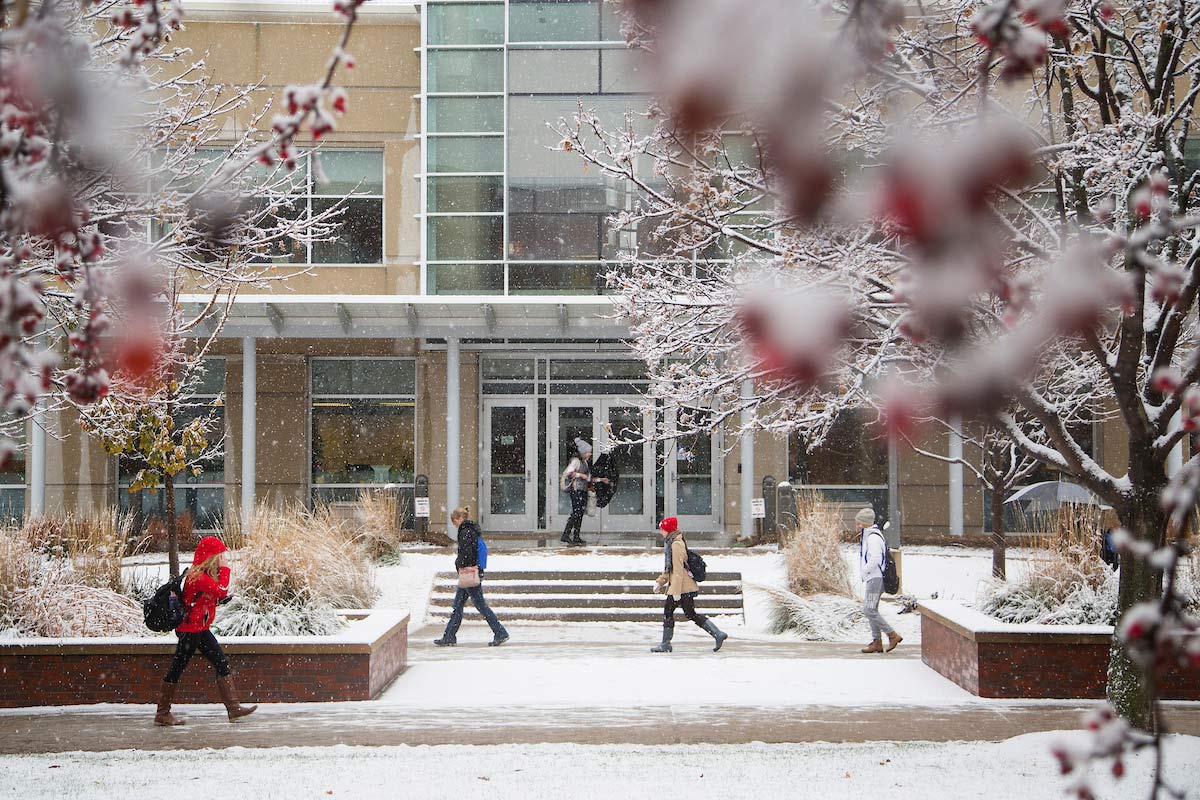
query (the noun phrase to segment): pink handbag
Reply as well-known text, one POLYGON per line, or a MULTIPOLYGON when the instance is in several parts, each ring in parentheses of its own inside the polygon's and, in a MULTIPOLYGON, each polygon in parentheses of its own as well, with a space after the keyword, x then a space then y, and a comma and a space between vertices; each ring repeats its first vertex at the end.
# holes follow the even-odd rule
POLYGON ((478 567, 473 566, 458 569, 458 588, 472 588, 480 586, 481 582, 478 567))

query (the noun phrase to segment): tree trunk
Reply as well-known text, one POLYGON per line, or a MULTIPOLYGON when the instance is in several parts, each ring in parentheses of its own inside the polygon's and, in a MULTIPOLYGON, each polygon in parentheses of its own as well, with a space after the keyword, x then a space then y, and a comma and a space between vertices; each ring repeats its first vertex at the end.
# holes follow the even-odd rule
MULTIPOLYGON (((1153 686, 1132 662, 1119 640, 1114 636, 1110 652, 1107 688, 1108 699, 1119 714, 1132 724, 1147 731, 1153 731, 1155 723, 1153 709, 1156 699, 1153 686)), ((1117 509, 1120 522, 1137 540, 1150 542, 1159 548, 1165 542, 1166 518, 1160 504, 1160 493, 1166 482, 1165 477, 1155 477, 1156 470, 1149 473, 1143 468, 1141 477, 1130 472, 1136 488, 1131 500, 1117 509), (1148 478, 1145 482, 1139 481, 1139 477, 1148 478)), ((1143 602, 1160 599, 1162 588, 1162 574, 1141 558, 1121 557, 1120 564, 1117 615, 1117 623, 1131 607, 1143 602)), ((1131 447, 1131 466, 1134 461, 1131 447)))
POLYGON ((1006 543, 1004 519, 1004 498, 1007 487, 996 486, 991 492, 990 507, 992 522, 992 575, 999 580, 1006 580, 1006 543))
POLYGON ((172 577, 177 577, 179 573, 179 547, 175 506, 173 475, 164 473, 164 500, 168 541, 169 569, 172 577))

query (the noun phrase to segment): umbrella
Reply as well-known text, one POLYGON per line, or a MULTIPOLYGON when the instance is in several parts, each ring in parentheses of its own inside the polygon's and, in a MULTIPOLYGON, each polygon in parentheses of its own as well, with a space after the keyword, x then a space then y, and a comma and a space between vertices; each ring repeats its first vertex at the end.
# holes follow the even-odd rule
POLYGON ((1027 486, 1015 492, 1006 500, 1004 504, 1019 503, 1028 504, 1027 510, 1035 510, 1056 509, 1063 504, 1092 505, 1106 510, 1111 507, 1102 503, 1096 495, 1084 487, 1067 481, 1044 481, 1027 486))

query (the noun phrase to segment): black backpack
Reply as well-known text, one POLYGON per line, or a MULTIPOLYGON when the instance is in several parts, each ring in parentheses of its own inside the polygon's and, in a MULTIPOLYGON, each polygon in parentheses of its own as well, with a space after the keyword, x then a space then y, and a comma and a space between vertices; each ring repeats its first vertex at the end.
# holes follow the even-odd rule
POLYGON ((706 579, 706 572, 707 568, 706 563, 699 553, 687 548, 686 565, 686 569, 697 583, 702 582, 706 579))
POLYGON ((884 537, 885 551, 884 563, 882 572, 883 580, 883 591, 888 594, 897 594, 900 589, 900 581, 895 560, 887 543, 886 537, 884 537))
POLYGON ((143 602, 143 615, 145 624, 151 631, 160 632, 174 631, 184 620, 187 610, 183 600, 183 583, 187 572, 186 568, 178 577, 171 579, 156 590, 154 594, 143 602))
POLYGON ((592 487, 595 492, 597 508, 604 508, 610 503, 616 492, 619 479, 619 472, 615 457, 610 453, 604 453, 599 456, 592 467, 591 474, 593 480, 592 487), (598 478, 608 479, 608 483, 594 481, 598 478))

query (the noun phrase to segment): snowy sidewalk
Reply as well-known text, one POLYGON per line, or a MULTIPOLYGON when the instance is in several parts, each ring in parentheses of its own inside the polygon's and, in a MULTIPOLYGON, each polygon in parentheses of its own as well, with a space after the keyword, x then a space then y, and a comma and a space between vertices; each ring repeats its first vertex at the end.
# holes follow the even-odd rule
MULTIPOLYGON (((429 627, 413 633, 409 669, 378 700, 369 702, 264 705, 255 715, 230 726, 219 706, 179 706, 189 724, 172 730, 153 727, 151 707, 118 705, 0 711, 0 753, 299 746, 352 745, 484 745, 552 743, 657 745, 686 743, 739 744, 753 742, 998 740, 1029 732, 1077 728, 1085 702, 995 701, 976 698, 920 663, 918 646, 903 646, 891 655, 863 656, 855 645, 731 639, 719 654, 712 653, 709 637, 681 626, 673 655, 648 653, 655 626, 616 628, 512 626, 513 641, 502 648, 486 648, 486 627, 465 627, 456 648, 435 648, 430 642, 437 632, 429 627)), ((1200 704, 1172 704, 1170 719, 1174 731, 1200 735, 1200 704)))

